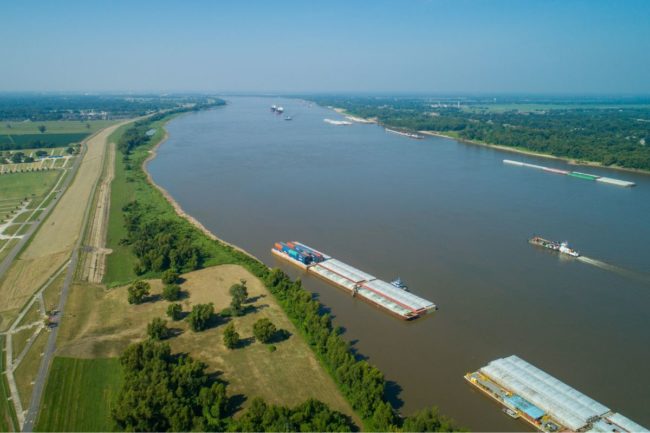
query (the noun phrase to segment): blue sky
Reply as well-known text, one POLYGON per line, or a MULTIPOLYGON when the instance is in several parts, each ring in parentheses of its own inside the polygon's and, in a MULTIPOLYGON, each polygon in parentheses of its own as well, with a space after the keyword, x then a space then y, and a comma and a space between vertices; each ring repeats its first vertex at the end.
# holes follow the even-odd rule
POLYGON ((1 10, 0 38, 4 51, 0 59, 0 91, 138 91, 295 92, 416 92, 626 94, 650 94, 650 1, 417 0, 367 1, 122 1, 4 1, 1 10))

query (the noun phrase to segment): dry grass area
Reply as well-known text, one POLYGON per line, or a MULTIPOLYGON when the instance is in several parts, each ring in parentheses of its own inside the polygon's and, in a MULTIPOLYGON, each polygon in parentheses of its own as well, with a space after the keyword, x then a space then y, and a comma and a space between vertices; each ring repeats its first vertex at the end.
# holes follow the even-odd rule
MULTIPOLYGON (((7 273, 0 285, 0 297, 3 301, 0 307, 0 311, 5 312, 18 308, 66 261, 82 231, 84 213, 88 202, 91 198, 93 187, 101 174, 105 155, 107 138, 119 125, 115 125, 101 131, 87 141, 87 149, 75 178, 53 211, 34 236, 31 242, 7 273)), ((0 323, 0 328, 5 327, 7 323, 0 323)))
POLYGON ((16 383, 23 407, 28 408, 33 387, 33 382, 37 376, 44 350, 49 336, 49 332, 45 330, 41 331, 15 372, 16 383))
MULTIPOLYGON (((186 352, 206 363, 211 371, 223 372, 221 378, 229 382, 229 394, 234 395, 242 394, 250 398, 259 396, 270 402, 280 404, 297 404, 310 397, 318 399, 358 420, 332 380, 317 361, 313 353, 263 284, 245 269, 236 265, 222 265, 186 274, 182 289, 188 295, 181 301, 184 311, 190 310, 193 304, 213 302, 216 311, 221 311, 230 304, 229 287, 241 279, 247 280, 250 298, 250 311, 244 316, 232 319, 244 343, 243 347, 230 351, 223 344, 223 322, 208 330, 197 333, 191 331, 185 321, 168 322, 168 326, 177 330, 180 334, 168 340, 174 352, 186 352), (277 350, 271 353, 267 346, 252 340, 252 326, 255 321, 266 316, 280 329, 285 329, 291 334, 289 338, 276 344, 277 350)), ((118 356, 129 343, 143 339, 146 335, 146 325, 153 317, 164 317, 169 302, 156 300, 139 305, 128 305, 126 287, 110 289, 88 283, 81 283, 72 288, 60 330, 57 356, 93 358, 118 356)), ((152 294, 155 299, 162 291, 161 280, 151 280, 152 294)))

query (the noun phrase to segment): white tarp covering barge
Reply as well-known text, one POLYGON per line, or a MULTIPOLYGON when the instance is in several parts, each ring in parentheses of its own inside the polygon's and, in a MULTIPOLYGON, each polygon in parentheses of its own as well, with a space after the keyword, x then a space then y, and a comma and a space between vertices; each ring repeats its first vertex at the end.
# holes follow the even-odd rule
POLYGON ((375 277, 371 275, 353 267, 342 262, 336 259, 330 259, 316 265, 326 269, 339 275, 355 283, 359 283, 363 281, 367 281, 375 279, 375 277))
POLYGON ((522 397, 542 409, 559 422, 570 429, 575 431, 584 427, 593 419, 608 413, 610 409, 523 360, 515 355, 491 361, 486 367, 481 368, 480 372, 508 390, 522 397))
POLYGON ((414 294, 402 289, 398 288, 393 285, 382 280, 376 279, 362 283, 362 286, 374 292, 391 300, 399 305, 412 311, 418 314, 426 313, 429 310, 435 309, 435 304, 414 294))
POLYGON ((504 159, 503 162, 505 164, 531 168, 543 171, 557 174, 570 175, 575 177, 586 178, 590 180, 595 180, 598 182, 624 187, 636 186, 634 182, 627 181, 584 173, 567 171, 533 164, 526 163, 519 161, 504 159))

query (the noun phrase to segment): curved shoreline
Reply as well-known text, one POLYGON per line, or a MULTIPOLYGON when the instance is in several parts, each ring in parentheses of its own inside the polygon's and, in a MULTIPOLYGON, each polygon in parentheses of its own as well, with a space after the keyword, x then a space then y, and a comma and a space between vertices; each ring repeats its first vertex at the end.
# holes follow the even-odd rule
POLYGON ((149 183, 158 190, 173 208, 177 215, 184 219, 211 239, 221 243, 247 255, 263 264, 264 262, 246 250, 238 246, 221 239, 208 229, 199 221, 194 217, 186 212, 182 207, 166 189, 156 183, 147 168, 149 162, 156 158, 158 148, 169 138, 169 134, 166 128, 167 123, 173 119, 168 119, 163 125, 164 137, 154 146, 148 150, 149 156, 143 162, 141 167, 146 176, 149 183))
MULTIPOLYGON (((565 162, 570 165, 574 166, 593 167, 650 176, 650 170, 637 169, 613 165, 607 166, 595 161, 581 161, 567 157, 563 157, 510 146, 494 144, 478 141, 450 136, 440 132, 420 130, 421 131, 411 131, 429 136, 433 136, 453 140, 460 143, 486 147, 507 152, 556 160, 565 162)), ((366 119, 351 115, 344 109, 336 107, 333 110, 358 123, 373 123, 385 128, 388 126, 374 118, 366 119)))

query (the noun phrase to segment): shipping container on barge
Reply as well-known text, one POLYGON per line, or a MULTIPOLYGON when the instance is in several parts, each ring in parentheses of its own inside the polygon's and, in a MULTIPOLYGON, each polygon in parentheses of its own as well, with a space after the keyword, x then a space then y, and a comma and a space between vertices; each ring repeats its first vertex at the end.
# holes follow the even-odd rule
POLYGON ((503 162, 505 164, 530 168, 550 173, 558 174, 580 179, 608 184, 623 187, 629 187, 636 186, 634 182, 627 181, 616 179, 580 172, 562 170, 544 166, 526 163, 519 161, 504 159, 503 162))
POLYGON ((649 430, 620 414, 615 412, 515 355, 492 361, 477 371, 464 375, 465 379, 479 390, 504 406, 506 415, 522 419, 541 431, 551 433, 563 431, 594 433, 619 432, 617 433, 650 432, 649 430))
POLYGON ((400 286, 393 283, 386 282, 299 242, 276 242, 271 250, 273 254, 295 265, 362 300, 379 307, 393 315, 405 320, 412 320, 438 308, 434 303, 411 293, 405 289, 405 285, 400 286))

